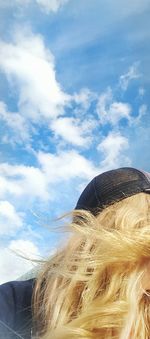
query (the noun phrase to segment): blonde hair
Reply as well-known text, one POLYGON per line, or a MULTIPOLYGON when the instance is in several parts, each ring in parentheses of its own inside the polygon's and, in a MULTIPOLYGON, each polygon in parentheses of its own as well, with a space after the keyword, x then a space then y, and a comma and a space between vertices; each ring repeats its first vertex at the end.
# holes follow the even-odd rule
POLYGON ((61 247, 51 259, 47 260, 37 279, 33 297, 33 317, 35 326, 39 334, 38 338, 47 339, 72 339, 76 338, 89 339, 110 339, 114 338, 125 339, 148 339, 150 336, 150 306, 148 290, 143 287, 143 283, 146 276, 146 268, 150 258, 150 194, 139 193, 116 203, 106 208, 95 216, 86 211, 72 211, 73 219, 69 226, 64 226, 64 231, 68 231, 72 233, 66 244, 61 247))

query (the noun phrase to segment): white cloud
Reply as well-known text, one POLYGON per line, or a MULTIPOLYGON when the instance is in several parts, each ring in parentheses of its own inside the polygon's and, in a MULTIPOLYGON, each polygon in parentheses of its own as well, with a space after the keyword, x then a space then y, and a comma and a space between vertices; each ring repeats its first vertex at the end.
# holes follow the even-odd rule
POLYGON ((2 163, 0 166, 0 185, 1 183, 0 194, 2 199, 8 199, 8 196, 16 202, 24 204, 25 201, 25 208, 32 208, 32 204, 38 199, 39 202, 43 202, 45 203, 49 200, 54 200, 55 196, 55 192, 54 188, 56 187, 57 183, 62 182, 68 181, 75 178, 88 179, 97 174, 97 169, 92 162, 81 155, 75 151, 69 151, 67 152, 61 152, 58 154, 39 152, 37 155, 37 159, 39 167, 28 166, 20 165, 11 165, 7 163, 2 163))
POLYGON ((41 170, 37 168, 32 166, 16 165, 11 165, 6 163, 2 163, 0 166, 0 182, 2 183, 2 187, 0 190, 1 195, 4 196, 8 194, 16 196, 24 197, 28 197, 28 202, 33 199, 47 200, 49 198, 49 194, 47 190, 47 184, 46 179, 44 175, 41 170))
MULTIPOLYGON (((19 185, 18 185, 16 180, 12 180, 6 176, 5 177, 5 172, 3 172, 3 176, 1 173, 0 176, 0 196, 3 200, 7 192, 8 193, 12 195, 19 196, 23 193, 22 187, 19 185)), ((4 165, 0 165, 0 173, 1 171, 1 167, 4 165)), ((11 169, 11 165, 9 168, 11 169)))
POLYGON ((55 120, 51 123, 50 127, 53 131, 56 137, 60 136, 60 137, 68 143, 69 143, 76 146, 81 146, 87 148, 89 148, 92 140, 92 131, 94 127, 94 122, 89 120, 81 122, 78 118, 63 117, 55 120))
POLYGON ((10 202, 6 201, 0 201, 0 234, 3 235, 11 235, 17 231, 23 224, 22 216, 16 212, 15 208, 10 202))
POLYGON ((108 113, 108 120, 113 124, 111 125, 116 125, 120 120, 124 118, 128 120, 130 120, 130 118, 131 108, 129 104, 120 102, 113 102, 110 106, 108 113))
POLYGON ((61 7, 68 2, 70 1, 68 0, 36 0, 37 4, 41 6, 41 8, 42 8, 47 12, 54 11, 52 12, 57 12, 60 7, 61 7))
POLYGON ((118 102, 114 100, 113 101, 113 96, 112 91, 109 87, 105 92, 100 95, 97 105, 97 113, 99 117, 100 121, 100 122, 102 125, 108 123, 113 125, 113 126, 118 124, 119 121, 124 118, 128 120, 128 122, 131 118, 130 113, 131 115, 131 108, 129 104, 128 103, 118 102))
POLYGON ((128 147, 128 139, 120 134, 120 132, 110 132, 107 137, 105 137, 103 141, 97 146, 98 151, 102 152, 104 156, 104 160, 101 162, 101 166, 102 172, 109 170, 113 168, 116 168, 123 165, 124 166, 126 165, 124 164, 129 164, 130 162, 128 158, 124 157, 124 152, 128 147))
POLYGON ((13 43, 0 42, 1 55, 0 64, 0 68, 7 76, 12 85, 18 88, 19 94, 19 112, 34 122, 40 122, 44 117, 45 121, 51 117, 56 117, 60 114, 63 114, 64 107, 70 99, 69 95, 63 92, 60 85, 56 80, 55 71, 54 58, 50 51, 45 46, 41 36, 32 34, 30 30, 26 30, 18 28, 14 34, 13 39, 13 43))
POLYGON ((141 75, 138 70, 139 62, 135 62, 129 69, 128 72, 120 76, 119 83, 120 86, 122 90, 126 91, 129 85, 132 80, 137 79, 140 77, 141 77, 141 75))
POLYGON ((31 269, 35 267, 35 264, 30 261, 35 259, 39 259, 39 254, 40 256, 39 250, 36 245, 32 242, 27 240, 19 239, 11 241, 7 248, 1 248, 0 251, 0 258, 1 256, 0 265, 0 273, 1 271, 0 279, 0 283, 5 283, 3 282, 15 280, 27 272, 31 269), (23 259, 21 255, 28 259, 31 259, 29 260, 23 259))
POLYGON ((76 177, 88 179, 95 175, 96 171, 97 173, 97 168, 93 165, 92 161, 89 160, 75 151, 69 151, 67 152, 62 152, 59 154, 54 154, 39 152, 37 156, 38 160, 43 172, 46 174, 47 179, 49 183, 56 183, 60 181, 67 181, 71 179, 76 177))

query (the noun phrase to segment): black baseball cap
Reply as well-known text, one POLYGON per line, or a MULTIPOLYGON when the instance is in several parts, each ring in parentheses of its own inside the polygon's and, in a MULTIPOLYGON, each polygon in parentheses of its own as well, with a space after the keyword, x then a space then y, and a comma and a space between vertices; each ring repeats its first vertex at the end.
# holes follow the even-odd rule
POLYGON ((91 211, 96 216, 97 212, 114 203, 121 200, 136 194, 143 192, 150 194, 150 173, 137 169, 129 167, 124 167, 122 168, 116 169, 108 171, 94 177, 90 183, 86 187, 80 196, 75 209, 81 209, 91 211))

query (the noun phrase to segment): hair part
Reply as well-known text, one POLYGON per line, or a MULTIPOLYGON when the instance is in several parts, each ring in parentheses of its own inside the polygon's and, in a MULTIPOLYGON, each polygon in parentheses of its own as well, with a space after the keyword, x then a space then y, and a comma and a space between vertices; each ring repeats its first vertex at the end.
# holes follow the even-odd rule
POLYGON ((63 227, 64 232, 71 232, 71 236, 44 265, 37 278, 33 296, 33 318, 36 331, 41 339, 73 339, 77 338, 88 339, 110 339, 114 338, 118 339, 148 339, 150 331, 150 310, 149 295, 147 289, 144 289, 142 283, 146 273, 147 264, 150 260, 150 195, 143 193, 139 193, 107 207, 96 216, 93 216, 89 211, 78 210, 71 212, 72 220, 68 225, 63 227))

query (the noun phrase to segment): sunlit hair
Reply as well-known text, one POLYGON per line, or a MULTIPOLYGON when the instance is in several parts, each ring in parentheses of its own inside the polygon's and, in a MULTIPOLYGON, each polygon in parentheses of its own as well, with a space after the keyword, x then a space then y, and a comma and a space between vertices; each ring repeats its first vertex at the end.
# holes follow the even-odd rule
POLYGON ((54 256, 47 260, 38 276, 34 292, 33 303, 34 320, 39 334, 38 338, 47 339, 72 339, 76 338, 89 339, 108 339, 112 338, 121 339, 148 339, 150 336, 150 297, 148 293, 148 289, 144 282, 146 281, 148 273, 146 269, 150 259, 150 194, 139 193, 107 207, 96 216, 93 216, 90 212, 82 211, 72 211, 73 220, 68 226, 64 226, 64 231, 68 230, 71 234, 70 238, 57 251, 54 256))

